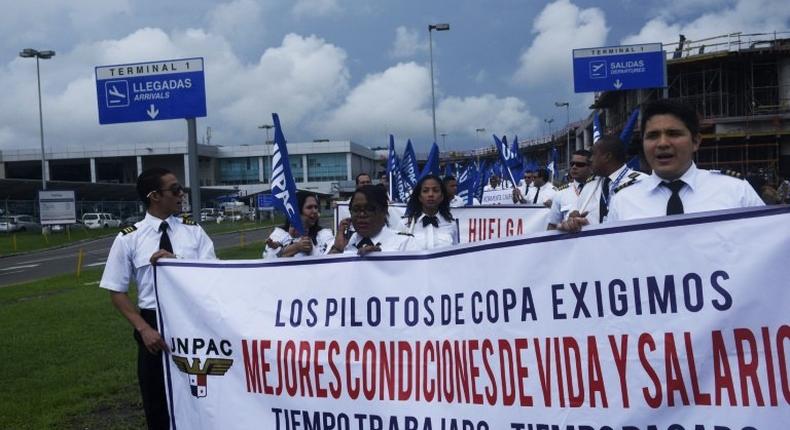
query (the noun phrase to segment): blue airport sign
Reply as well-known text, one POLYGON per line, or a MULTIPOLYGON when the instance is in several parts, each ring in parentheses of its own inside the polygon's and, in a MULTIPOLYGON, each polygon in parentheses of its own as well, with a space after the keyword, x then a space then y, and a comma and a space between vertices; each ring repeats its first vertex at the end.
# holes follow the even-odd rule
POLYGON ((651 44, 629 45, 608 47, 573 49, 574 89, 576 93, 666 87, 666 67, 665 56, 661 42, 651 44))
POLYGON ((187 58, 141 63, 101 66, 95 67, 99 123, 106 124, 205 117, 206 113, 204 66, 203 58, 187 58))

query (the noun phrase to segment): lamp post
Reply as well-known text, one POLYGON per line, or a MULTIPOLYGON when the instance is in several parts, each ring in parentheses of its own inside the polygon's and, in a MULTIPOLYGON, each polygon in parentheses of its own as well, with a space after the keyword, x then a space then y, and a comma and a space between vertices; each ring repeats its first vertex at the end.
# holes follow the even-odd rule
POLYGON ((480 144, 479 137, 479 133, 484 132, 487 130, 484 128, 476 128, 475 130, 476 134, 476 138, 478 146, 478 148, 480 144))
POLYGON ((569 114, 569 102, 565 101, 563 102, 556 102, 554 103, 556 107, 566 107, 566 147, 567 151, 566 156, 566 163, 570 172, 570 159, 571 155, 570 140, 569 114))
POLYGON ((265 144, 268 144, 269 142, 269 130, 273 128, 273 125, 268 124, 264 124, 257 127, 260 129, 265 129, 266 133, 266 139, 265 144))
POLYGON ((548 118, 550 119, 544 119, 544 121, 547 125, 548 127, 549 133, 551 137, 552 143, 553 141, 553 132, 551 124, 552 124, 554 120, 553 118, 548 118))
POLYGON ((435 104, 434 76, 433 67, 432 44, 432 30, 441 31, 447 31, 450 29, 450 25, 447 23, 442 23, 440 24, 432 24, 428 26, 429 34, 429 43, 431 82, 432 106, 433 137, 433 142, 437 141, 436 125, 435 104))
POLYGON ((50 59, 55 55, 55 51, 49 50, 40 51, 30 48, 25 48, 18 54, 23 58, 36 58, 38 92, 38 96, 40 131, 41 157, 42 190, 46 190, 46 165, 44 139, 43 128, 43 116, 41 92, 40 77, 40 70, 39 59, 50 59))
POLYGON ((447 133, 442 133, 440 134, 443 139, 442 140, 442 150, 446 151, 446 139, 447 133))

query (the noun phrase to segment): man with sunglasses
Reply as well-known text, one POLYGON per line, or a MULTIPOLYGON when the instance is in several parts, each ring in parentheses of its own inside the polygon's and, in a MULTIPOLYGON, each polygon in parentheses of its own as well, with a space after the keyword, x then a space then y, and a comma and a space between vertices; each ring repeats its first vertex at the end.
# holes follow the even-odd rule
POLYGON ((169 429, 169 418, 165 390, 162 357, 162 351, 168 349, 167 344, 158 331, 153 265, 161 258, 216 259, 212 242, 203 229, 192 221, 178 217, 185 191, 174 174, 164 168, 151 168, 141 173, 137 180, 137 192, 146 209, 146 214, 143 220, 123 229, 115 239, 111 248, 99 287, 109 290, 112 303, 134 328, 134 337, 138 345, 138 377, 148 429, 169 429), (129 285, 133 279, 137 286, 137 308, 133 305, 128 295, 129 285))
POLYGON ((586 183, 590 181, 591 177, 591 165, 590 161, 591 155, 590 151, 584 149, 575 151, 572 155, 570 162, 570 182, 557 188, 557 192, 552 200, 548 221, 548 229, 553 231, 565 219, 572 210, 576 209, 579 197, 586 183))

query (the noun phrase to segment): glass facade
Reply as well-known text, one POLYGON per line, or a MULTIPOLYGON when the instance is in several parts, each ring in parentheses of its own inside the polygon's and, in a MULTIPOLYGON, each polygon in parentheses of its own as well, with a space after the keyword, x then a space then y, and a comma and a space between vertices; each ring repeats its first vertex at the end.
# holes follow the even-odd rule
POLYGON ((308 169, 308 182, 334 181, 347 180, 346 154, 342 153, 333 153, 331 154, 311 154, 307 155, 308 169))
POLYGON ((300 182, 304 182, 303 164, 301 155, 292 155, 294 156, 289 155, 289 162, 292 174, 295 182, 299 183, 300 182))
POLYGON ((217 183, 223 185, 235 185, 257 183, 259 182, 259 168, 258 157, 246 157, 240 158, 218 159, 218 178, 217 183))

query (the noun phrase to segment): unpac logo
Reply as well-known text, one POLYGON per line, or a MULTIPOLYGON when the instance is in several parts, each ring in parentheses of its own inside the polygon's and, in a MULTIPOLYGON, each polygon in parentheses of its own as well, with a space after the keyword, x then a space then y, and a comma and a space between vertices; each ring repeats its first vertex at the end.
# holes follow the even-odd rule
POLYGON ((197 358, 193 358, 190 365, 188 357, 178 356, 172 356, 172 360, 181 372, 186 373, 189 377, 190 386, 192 395, 197 398, 206 397, 207 393, 207 379, 208 375, 217 376, 223 376, 229 370, 235 360, 222 358, 207 358, 201 367, 201 359, 197 358))

